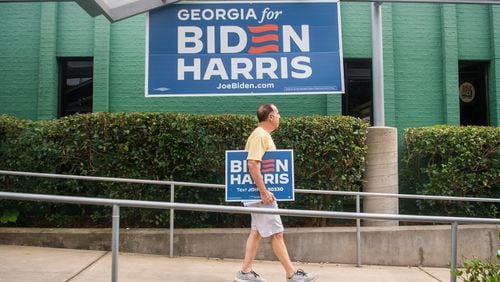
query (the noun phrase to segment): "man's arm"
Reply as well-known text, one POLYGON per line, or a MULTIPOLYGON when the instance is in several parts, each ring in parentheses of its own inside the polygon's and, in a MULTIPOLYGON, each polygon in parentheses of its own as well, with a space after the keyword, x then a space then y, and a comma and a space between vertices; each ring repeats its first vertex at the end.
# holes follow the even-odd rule
POLYGON ((260 169, 260 162, 255 160, 248 160, 248 166, 249 172, 257 187, 261 196, 261 199, 264 204, 269 204, 276 200, 274 194, 270 192, 266 189, 260 169))

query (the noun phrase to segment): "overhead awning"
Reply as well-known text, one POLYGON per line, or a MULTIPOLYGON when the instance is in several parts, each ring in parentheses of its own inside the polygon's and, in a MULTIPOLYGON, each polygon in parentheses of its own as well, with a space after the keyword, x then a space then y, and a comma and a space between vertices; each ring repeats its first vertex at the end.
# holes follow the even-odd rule
POLYGON ((95 17, 101 15, 103 15, 113 22, 119 21, 148 11, 156 8, 174 3, 181 0, 0 0, 0 3, 11 3, 34 2, 75 2, 87 12, 90 16, 95 17))
MULTIPOLYGON (((119 21, 148 11, 159 7, 172 4, 178 2, 182 2, 182 0, 0 0, 0 3, 5 2, 5 3, 9 2, 13 3, 18 2, 75 2, 85 10, 90 16, 95 17, 100 15, 104 15, 112 22, 119 21)), ((438 3, 461 4, 500 4, 500 0, 379 0, 339 0, 342 2, 378 2, 419 3, 438 3)), ((255 0, 260 1, 265 2, 265 0, 255 0)), ((231 0, 225 0, 229 2, 231 0)))
POLYGON ((118 21, 129 17, 137 15, 162 6, 171 4, 180 1, 178 0, 74 0, 88 13, 94 17, 103 14, 112 22, 118 21))

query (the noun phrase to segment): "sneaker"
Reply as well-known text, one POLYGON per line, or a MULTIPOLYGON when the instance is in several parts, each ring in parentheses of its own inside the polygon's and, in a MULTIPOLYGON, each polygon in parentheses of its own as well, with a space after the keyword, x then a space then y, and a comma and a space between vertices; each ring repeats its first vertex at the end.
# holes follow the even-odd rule
POLYGON ((292 277, 288 278, 287 277, 287 282, 307 282, 314 281, 315 279, 315 275, 312 273, 307 273, 302 270, 303 269, 298 269, 293 275, 292 277))
POLYGON ((242 271, 238 271, 235 279, 234 282, 242 282, 251 281, 259 282, 263 282, 267 281, 260 277, 260 275, 255 272, 253 270, 244 274, 242 271))

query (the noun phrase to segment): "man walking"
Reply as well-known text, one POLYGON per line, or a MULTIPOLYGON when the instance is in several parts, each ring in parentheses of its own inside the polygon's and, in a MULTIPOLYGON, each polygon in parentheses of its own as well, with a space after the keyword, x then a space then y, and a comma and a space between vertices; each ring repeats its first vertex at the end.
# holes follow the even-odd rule
MULTIPOLYGON (((305 282, 314 281, 314 274, 295 269, 291 261, 285 244, 283 235, 284 229, 280 215, 268 214, 251 214, 251 231, 246 243, 245 255, 241 270, 236 275, 235 282, 256 281, 264 281, 253 269, 253 263, 260 245, 261 238, 265 238, 271 236, 271 241, 272 249, 284 268, 286 274, 287 282, 305 282)), ((279 127, 280 114, 277 108, 274 104, 263 104, 258 107, 257 114, 259 123, 257 128, 252 132, 247 141, 245 149, 248 153, 247 160, 249 172, 259 191, 261 198, 261 202, 244 202, 244 206, 254 207, 273 208, 277 209, 278 207, 274 194, 266 189, 260 169, 263 155, 268 150, 277 150, 270 133, 279 127)))

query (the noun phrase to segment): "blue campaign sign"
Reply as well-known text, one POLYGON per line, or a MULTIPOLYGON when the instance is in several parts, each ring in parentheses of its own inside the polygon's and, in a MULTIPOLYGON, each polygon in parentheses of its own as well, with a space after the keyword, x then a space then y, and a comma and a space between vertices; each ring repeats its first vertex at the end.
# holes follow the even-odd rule
POLYGON ((148 97, 259 95, 290 94, 339 94, 344 92, 342 49, 340 29, 340 6, 337 0, 315 0, 310 1, 186 1, 150 11, 148 17, 146 41, 146 70, 145 93, 148 97))
MULTIPOLYGON (((274 151, 267 151, 264 155, 261 164, 261 171, 266 188, 273 193, 278 201, 294 201, 294 181, 293 158, 293 150, 276 150, 274 151)), ((241 150, 236 151, 226 151, 226 201, 256 201, 260 200, 260 194, 248 171, 247 162, 247 151, 241 150)))

